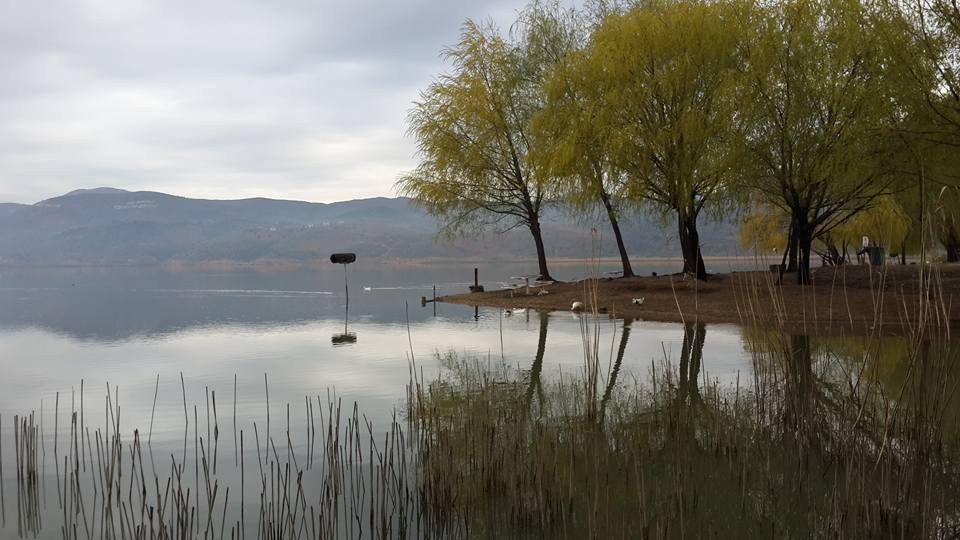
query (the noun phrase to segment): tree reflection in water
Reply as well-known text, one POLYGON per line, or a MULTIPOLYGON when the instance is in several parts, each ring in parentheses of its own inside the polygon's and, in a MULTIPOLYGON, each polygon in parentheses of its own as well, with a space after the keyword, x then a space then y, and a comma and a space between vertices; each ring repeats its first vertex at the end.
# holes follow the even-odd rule
POLYGON ((702 361, 703 348, 706 334, 706 325, 700 321, 684 323, 684 337, 681 352, 679 368, 678 401, 683 402, 689 400, 689 404, 698 404, 701 400, 698 382, 702 361))
POLYGON ((422 493, 428 494, 426 512, 437 517, 444 533, 484 536, 547 536, 740 537, 767 530, 772 537, 953 537, 960 534, 960 430, 956 429, 960 360, 956 341, 944 340, 915 344, 901 338, 855 338, 793 333, 776 328, 743 329, 744 346, 753 354, 754 374, 748 386, 726 386, 703 379, 706 325, 695 321, 682 325, 683 342, 677 364, 654 367, 653 377, 626 377, 631 361, 627 345, 636 323, 625 321, 597 404, 586 403, 584 383, 576 377, 546 377, 550 359, 545 350, 550 317, 540 313, 537 348, 529 369, 519 373, 504 366, 492 371, 473 360, 454 361, 456 377, 431 386, 413 411, 422 460, 418 462, 422 493))
POLYGON ((546 344, 549 320, 549 314, 545 311, 538 311, 539 325, 538 341, 536 354, 528 374, 529 379, 525 396, 526 410, 530 410, 535 393, 538 399, 539 407, 538 416, 542 415, 545 401, 543 387, 541 378, 546 344))

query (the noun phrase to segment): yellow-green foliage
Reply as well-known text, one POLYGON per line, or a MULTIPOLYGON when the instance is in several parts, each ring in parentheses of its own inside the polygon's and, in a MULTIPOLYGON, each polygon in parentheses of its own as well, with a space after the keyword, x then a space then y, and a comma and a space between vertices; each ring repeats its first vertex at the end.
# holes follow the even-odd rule
POLYGON ((733 3, 669 2, 651 2, 638 5, 625 13, 608 16, 594 33, 588 51, 589 59, 588 76, 593 82, 597 103, 591 113, 591 121, 605 128, 615 164, 627 173, 633 193, 639 197, 680 213, 681 217, 694 216, 723 188, 731 170, 729 145, 733 114, 738 107, 738 14, 733 3))
MULTIPOLYGON (((601 201, 612 219, 622 206, 649 203, 678 225, 685 260, 697 252, 696 217, 706 208, 722 213, 748 201, 782 212, 794 225, 803 283, 813 241, 856 243, 863 233, 892 249, 914 246, 922 207, 926 228, 952 244, 957 222, 950 191, 937 200, 938 189, 957 185, 956 174, 934 180, 931 165, 937 152, 954 154, 960 137, 960 88, 956 67, 960 52, 960 9, 950 0, 910 3, 854 0, 776 0, 765 2, 674 0, 647 0, 639 2, 588 2, 584 12, 557 3, 534 1, 522 11, 508 38, 491 26, 466 22, 459 42, 444 53, 452 68, 423 91, 410 116, 410 131, 420 147, 420 165, 398 182, 399 191, 445 219, 448 231, 475 232, 478 225, 532 226, 546 204, 557 203, 591 211, 601 201), (930 177, 923 201, 904 201, 904 189, 926 174, 930 177), (898 193, 899 203, 884 196, 898 193)), ((771 216, 753 216, 744 221, 741 243, 764 250, 781 246, 786 227, 771 216)))
POLYGON ((934 208, 934 230, 940 240, 945 243, 951 239, 955 242, 960 241, 960 187, 954 186, 942 186, 937 195, 934 208))
POLYGON ((544 105, 533 118, 533 131, 538 143, 537 152, 532 155, 542 175, 552 178, 561 196, 576 209, 590 209, 604 198, 617 198, 622 193, 620 178, 610 161, 609 123, 600 120, 600 97, 596 77, 584 48, 588 35, 580 15, 566 11, 540 13, 540 26, 552 31, 538 32, 546 41, 555 45, 552 49, 558 53, 544 84, 544 105))
POLYGON ((409 117, 410 131, 417 139, 421 160, 417 168, 400 179, 398 186, 400 192, 413 198, 430 212, 446 218, 449 231, 473 230, 477 224, 502 223, 507 227, 528 223, 537 215, 546 195, 546 183, 530 164, 532 142, 528 132, 531 117, 536 109, 538 82, 527 76, 538 71, 525 58, 523 49, 503 38, 496 29, 468 21, 463 27, 460 43, 444 52, 454 68, 422 92, 409 117))
POLYGON ((785 249, 787 241, 786 233, 788 218, 782 212, 766 211, 758 211, 746 216, 741 222, 738 235, 740 244, 743 248, 757 252, 764 252, 785 249))
POLYGON ((910 231, 911 225, 911 220, 894 197, 888 195, 878 197, 871 207, 856 214, 851 219, 832 230, 832 236, 837 240, 844 240, 852 244, 858 245, 860 237, 865 235, 869 237, 872 244, 894 249, 899 248, 903 243, 910 231))
POLYGON ((743 180, 745 188, 767 206, 779 208, 790 214, 798 242, 800 283, 809 283, 809 260, 813 240, 832 234, 833 230, 870 205, 874 198, 891 191, 899 176, 892 174, 893 149, 903 145, 893 140, 893 120, 898 114, 882 83, 886 59, 880 36, 870 24, 873 6, 856 0, 780 0, 762 5, 755 25, 748 26, 745 32, 755 32, 747 41, 749 50, 747 95, 741 115, 740 134, 745 158, 743 180))

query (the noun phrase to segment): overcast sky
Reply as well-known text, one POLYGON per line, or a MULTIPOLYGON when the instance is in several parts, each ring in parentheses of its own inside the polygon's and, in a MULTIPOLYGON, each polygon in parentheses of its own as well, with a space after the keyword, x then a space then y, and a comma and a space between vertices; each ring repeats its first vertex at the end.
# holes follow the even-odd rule
POLYGON ((414 143, 406 135, 405 116, 418 92, 445 69, 438 52, 456 41, 463 20, 492 18, 506 31, 524 0, 327 1, 323 0, 0 0, 0 202, 33 203, 77 188, 107 186, 208 198, 276 197, 325 202, 374 196, 393 196, 397 175, 415 166, 414 143))

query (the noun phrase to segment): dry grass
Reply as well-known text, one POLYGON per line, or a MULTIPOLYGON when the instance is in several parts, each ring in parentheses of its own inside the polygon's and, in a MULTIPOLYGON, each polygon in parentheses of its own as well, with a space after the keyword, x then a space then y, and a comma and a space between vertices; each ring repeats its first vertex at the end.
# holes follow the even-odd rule
MULTIPOLYGON (((540 374, 448 357, 448 375, 439 381, 419 382, 410 415, 416 420, 424 469, 418 472, 432 515, 445 517, 444 526, 462 536, 633 537, 815 537, 953 538, 960 534, 960 401, 956 392, 960 373, 960 352, 943 317, 942 288, 934 275, 923 283, 928 300, 915 307, 892 351, 875 323, 874 332, 851 340, 814 334, 818 321, 802 322, 811 333, 798 333, 789 319, 782 287, 768 280, 743 290, 737 301, 744 320, 765 323, 744 332, 753 357, 754 376, 750 385, 727 387, 697 382, 706 327, 698 321, 687 321, 679 368, 667 361, 652 367, 648 381, 606 392, 599 406, 589 370, 580 379, 556 381, 534 401, 527 389, 540 374), (772 307, 773 319, 752 307, 763 303, 772 307)), ((883 284, 875 289, 874 301, 882 305, 883 284)), ((592 334, 584 332, 585 350, 591 350, 592 334)))
MULTIPOLYGON (((761 319, 779 317, 793 330, 802 329, 803 325, 817 323, 823 328, 844 326, 847 331, 861 332, 879 322, 894 331, 903 331, 904 306, 914 309, 922 295, 917 277, 919 266, 884 266, 882 271, 866 266, 847 265, 836 268, 819 268, 814 273, 814 286, 797 286, 787 274, 785 283, 777 285, 777 296, 785 301, 778 306, 772 304, 766 285, 774 276, 768 272, 739 272, 712 275, 708 282, 699 282, 686 276, 670 276, 596 279, 590 278, 581 282, 553 284, 542 288, 548 294, 527 296, 523 290, 506 290, 443 296, 440 301, 460 304, 516 308, 521 307, 568 311, 573 301, 585 301, 584 283, 596 282, 597 312, 635 319, 675 322, 695 319, 708 323, 741 323, 744 315, 735 308, 747 296, 753 296, 752 314, 761 319), (875 310, 877 297, 881 293, 886 296, 879 313, 875 310), (631 299, 644 297, 643 305, 634 305, 631 299), (757 289, 765 293, 759 296, 752 294, 757 289)), ((946 318, 955 329, 960 328, 960 265, 941 265, 937 270, 946 318)))

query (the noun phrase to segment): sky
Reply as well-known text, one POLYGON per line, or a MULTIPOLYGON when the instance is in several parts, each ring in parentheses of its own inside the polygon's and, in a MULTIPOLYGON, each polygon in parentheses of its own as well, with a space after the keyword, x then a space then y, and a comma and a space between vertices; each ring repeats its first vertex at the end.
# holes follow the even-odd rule
POLYGON ((257 0, 0 0, 0 202, 32 203, 76 189, 107 186, 133 190, 149 190, 200 198, 270 197, 324 202, 378 196, 395 196, 394 184, 398 176, 416 165, 415 142, 406 134, 406 115, 419 92, 446 69, 440 51, 456 42, 464 19, 491 19, 506 31, 525 0, 405 0, 399 1, 257 0))

